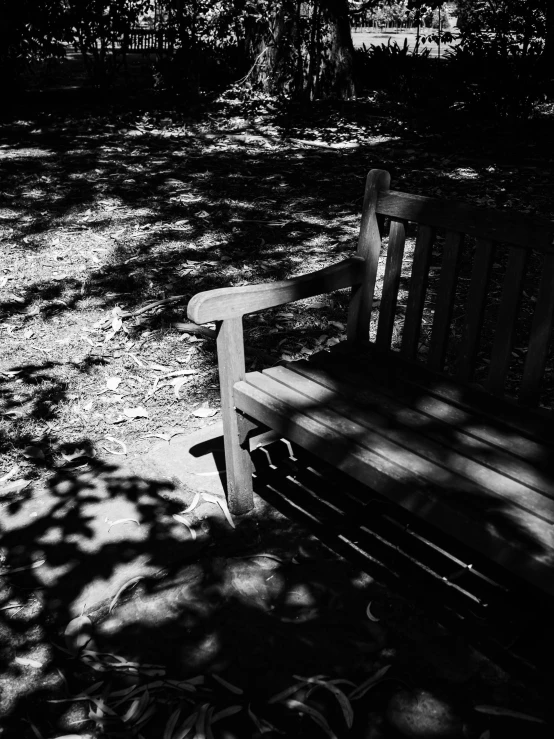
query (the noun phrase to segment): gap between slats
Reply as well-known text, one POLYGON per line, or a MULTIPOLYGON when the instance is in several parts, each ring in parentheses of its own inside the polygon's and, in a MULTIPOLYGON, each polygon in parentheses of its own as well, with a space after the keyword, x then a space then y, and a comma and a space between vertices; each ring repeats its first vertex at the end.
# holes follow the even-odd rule
POLYGON ((418 231, 414 253, 409 293, 407 302, 405 322, 402 336, 401 353, 406 359, 415 359, 417 352, 418 342, 421 330, 421 324, 428 281, 432 250, 435 237, 435 229, 424 225, 420 225, 418 231))
POLYGON ((381 351, 390 348, 394 325, 395 315, 402 265, 406 234, 406 221, 392 220, 391 224, 387 251, 386 268, 384 276, 376 340, 376 345, 381 351))

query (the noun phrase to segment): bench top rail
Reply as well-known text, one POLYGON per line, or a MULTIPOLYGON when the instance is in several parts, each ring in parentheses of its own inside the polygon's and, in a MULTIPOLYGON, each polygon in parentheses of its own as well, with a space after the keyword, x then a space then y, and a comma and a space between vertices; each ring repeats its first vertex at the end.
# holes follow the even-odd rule
POLYGON ((452 231, 457 231, 471 236, 544 252, 554 252, 554 224, 547 220, 519 213, 474 207, 462 202, 450 201, 389 190, 379 193, 376 206, 376 213, 396 219, 402 219, 452 231))

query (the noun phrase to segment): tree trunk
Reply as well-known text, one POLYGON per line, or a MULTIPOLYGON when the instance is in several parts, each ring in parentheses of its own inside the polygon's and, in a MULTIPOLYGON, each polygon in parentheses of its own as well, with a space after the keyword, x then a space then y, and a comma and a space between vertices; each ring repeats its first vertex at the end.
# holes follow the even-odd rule
POLYGON ((264 24, 256 18, 246 22, 246 47, 253 66, 247 77, 266 92, 287 94, 291 97, 301 98, 306 91, 310 91, 314 78, 319 81, 314 90, 315 96, 349 98, 354 97, 353 64, 354 57, 347 0, 319 0, 311 16, 312 32, 304 35, 299 20, 300 3, 296 0, 285 0, 273 5, 264 24), (305 69, 302 57, 309 54, 310 61, 309 69, 305 69), (319 32, 320 23, 324 28, 323 34, 319 32))
POLYGON ((338 97, 342 99, 348 99, 355 96, 354 75, 354 51, 350 26, 348 0, 321 0, 321 5, 326 14, 329 25, 329 46, 324 75, 324 89, 320 90, 324 96, 338 97))

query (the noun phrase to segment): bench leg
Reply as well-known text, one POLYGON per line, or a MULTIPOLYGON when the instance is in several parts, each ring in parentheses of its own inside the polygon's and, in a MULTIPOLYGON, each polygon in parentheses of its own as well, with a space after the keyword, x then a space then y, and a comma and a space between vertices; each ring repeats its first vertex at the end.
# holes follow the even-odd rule
POLYGON ((223 418, 225 459, 227 488, 227 499, 230 512, 234 515, 241 515, 249 511, 254 507, 252 479, 253 467, 249 450, 248 433, 250 429, 250 424, 240 414, 233 410, 227 419, 223 418))
POLYGON ((245 371, 243 339, 241 317, 223 320, 217 327, 217 345, 221 399, 221 410, 223 423, 227 489, 227 500, 230 512, 235 515, 242 515, 253 508, 252 465, 248 448, 247 436, 250 426, 236 410, 234 405, 233 388, 236 383, 244 379, 245 371))

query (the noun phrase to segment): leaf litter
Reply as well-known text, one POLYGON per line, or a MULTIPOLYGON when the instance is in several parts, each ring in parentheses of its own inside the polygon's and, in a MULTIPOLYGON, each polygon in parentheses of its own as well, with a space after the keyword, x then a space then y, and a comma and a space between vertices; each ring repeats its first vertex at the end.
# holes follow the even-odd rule
MULTIPOLYGON (((101 330, 109 332, 107 334, 109 338, 108 342, 91 341, 87 338, 86 342, 93 350, 92 343, 97 347, 103 344, 102 355, 106 360, 113 364, 113 368, 109 372, 116 372, 119 374, 124 375, 125 369, 121 366, 125 360, 130 360, 129 363, 133 362, 139 370, 143 370, 148 371, 150 361, 146 358, 150 355, 145 351, 143 360, 143 351, 141 347, 134 349, 136 350, 132 353, 126 350, 123 346, 117 347, 117 343, 122 337, 125 339, 125 332, 124 325, 130 329, 134 329, 134 322, 136 317, 124 317, 123 315, 126 311, 118 307, 110 312, 107 325, 101 330), (116 358, 115 355, 116 351, 121 351, 121 358, 116 358), (109 346, 105 346, 107 342, 109 346)), ((312 345, 310 341, 305 342, 300 345, 294 345, 294 337, 292 336, 285 336, 283 351, 287 350, 288 356, 295 358, 301 349, 309 351, 312 345)), ((206 708, 205 702, 201 704, 202 716, 203 720, 199 724, 200 729, 206 733, 207 729, 206 724, 208 723, 207 718, 210 717, 213 724, 218 714, 215 712, 209 713, 211 706, 208 704, 206 708)), ((199 368, 195 372, 199 375, 198 380, 203 383, 202 387, 206 387, 205 383, 206 369, 208 363, 205 356, 201 357, 195 355, 194 361, 198 363, 199 368)), ((101 729, 105 728, 102 723, 108 713, 101 703, 95 706, 93 715, 98 718, 98 728, 101 729)), ((186 396, 186 389, 184 386, 179 389, 179 399, 175 391, 175 386, 170 386, 173 387, 173 392, 167 394, 167 396, 169 403, 173 402, 173 398, 174 394, 176 399, 184 400, 186 402, 193 403, 186 396)), ((267 248, 267 245, 272 243, 274 239, 269 231, 264 230, 263 232, 265 239, 261 237, 255 241, 260 244, 260 250, 267 248)), ((195 211, 197 215, 202 218, 209 217, 216 226, 217 224, 217 219, 215 215, 215 209, 209 206, 208 210, 195 211)), ((287 317, 294 323, 295 318, 298 326, 307 325, 301 321, 304 320, 299 316, 299 312, 292 309, 287 317)), ((111 229, 110 236, 115 236, 119 237, 129 233, 130 229, 126 227, 119 229, 117 225, 111 229)), ((13 385, 13 380, 21 376, 22 370, 11 370, 7 375, 4 371, 4 375, 13 385)), ((297 132, 295 137, 300 144, 306 148, 310 145, 304 137, 304 135, 297 132)), ((143 295, 142 298, 145 302, 155 299, 160 293, 156 294, 158 295, 148 294, 143 295)), ((163 407, 169 407, 162 404, 166 403, 164 395, 156 395, 156 402, 160 402, 163 407)), ((207 407, 214 411, 213 416, 217 412, 213 408, 214 402, 218 402, 216 399, 210 398, 209 404, 207 407)), ((277 218, 278 214, 276 211, 275 213, 264 215, 264 220, 268 221, 274 217, 277 218)), ((68 309, 71 304, 71 301, 64 301, 60 300, 58 304, 63 308, 64 306, 68 309)), ((229 263, 222 263, 218 259, 218 265, 217 269, 230 269, 230 267, 226 266, 229 263)), ((316 137, 316 143, 326 143, 323 138, 323 137, 318 134, 314 134, 316 137)), ((5 493, 5 484, 12 485, 6 479, 0 485, 0 490, 5 493)), ((138 397, 132 401, 135 407, 140 407, 141 399, 138 397)), ((252 227, 256 229, 260 228, 265 229, 264 223, 257 223, 252 227)), ((56 343, 56 339, 60 341, 64 341, 63 339, 59 339, 60 333, 58 336, 54 336, 51 342, 52 346, 56 343)), ((318 336, 320 342, 322 335, 320 327, 316 327, 319 329, 314 334, 314 336, 318 336)), ((197 719, 199 719, 198 711, 193 716, 193 720, 191 726, 195 725, 197 719)), ((415 174, 408 171, 406 173, 407 183, 411 177, 414 178, 415 174)), ((95 438, 102 438, 102 431, 107 430, 100 425, 98 436, 95 438)), ((339 331, 344 330, 344 324, 342 325, 335 325, 332 327, 339 331)), ((60 417, 57 427, 60 428, 60 427, 64 428, 63 421, 63 417, 60 417)), ((143 306, 149 310, 145 311, 152 315, 153 311, 148 305, 143 306)), ((149 695, 151 701, 157 689, 154 689, 149 695)), ((160 355, 160 362, 168 361, 167 358, 160 355)), ((158 279, 155 270, 152 272, 154 281, 158 279)), ((70 431, 69 427, 66 431, 68 435, 75 432, 74 428, 70 431)), ((61 350, 66 351, 66 347, 63 343, 59 348, 61 350)), ((21 480, 22 481, 17 480, 14 482, 19 483, 19 482, 29 484, 29 481, 21 480)), ((245 219, 241 219, 244 223, 246 228, 250 228, 245 219)), ((227 273, 223 272, 222 275, 222 279, 227 279, 227 273)), ((16 301, 20 302, 25 300, 16 296, 15 296, 16 301)), ((193 411, 192 416, 194 418, 201 418, 204 416, 197 416, 193 411)), ((156 413, 152 408, 151 412, 153 417, 157 417, 156 413)), ((301 164, 305 167, 308 163, 306 159, 301 164)), ((207 285, 201 285, 201 288, 212 286, 208 283, 207 285)), ((376 684, 376 680, 368 685, 368 690, 372 684, 376 684)), ((161 280, 164 279, 160 274, 159 284, 161 285, 161 280)), ((354 197, 358 197, 359 193, 352 193, 354 197)), ((101 419, 98 423, 105 423, 105 419, 101 419)), ((121 422, 127 420, 126 418, 122 418, 118 421, 121 422)), ((120 243, 125 245, 125 239, 122 239, 120 243)), ((293 325, 291 328, 291 333, 296 329, 293 325)), ((63 332, 63 328, 61 325, 58 330, 63 332)), ((55 230, 53 229, 51 234, 55 236, 55 230)), ((6 337, 11 336, 6 330, 6 337)), ((290 199, 290 194, 287 194, 287 200, 290 199)), ((102 322, 105 323, 105 317, 102 317, 102 322)), ((35 334, 38 335, 37 329, 35 327, 35 334)), ((135 256, 130 259, 136 259, 139 257, 135 256)), ((54 351, 57 351, 56 347, 52 347, 54 351)), ((144 382, 146 378, 139 378, 144 382)), ((142 427, 140 431, 142 434, 144 430, 142 427)), ((244 710, 244 706, 238 709, 240 710, 244 710)), ((183 220, 188 223, 188 219, 181 219, 183 220)), ((64 439, 64 441, 70 441, 69 437, 68 439, 64 439)), ((53 306, 55 301, 50 301, 53 306)), ((124 141, 118 141, 124 145, 124 141)), ((65 315, 71 315, 70 311, 65 315)), ((92 319, 96 318, 98 316, 92 316, 92 319)), ((223 707, 222 711, 228 710, 223 707)), ((258 215, 258 213, 254 213, 253 216, 258 215)), ((334 323, 337 324, 341 322, 337 321, 334 323)), ((211 340, 207 340, 208 345, 211 340)), ((75 382, 72 378, 70 382, 75 382)), ((55 413, 59 413, 58 408, 55 413)), ((168 421, 173 420, 168 417, 168 421)), ((345 182, 345 187, 349 187, 348 186, 345 182)), ((30 312, 27 316, 31 317, 30 312)), ((5 417, 9 416, 6 412, 5 417)), ((129 434, 133 433, 130 429, 129 434)), ((199 154, 200 150, 199 148, 197 155, 199 154)), ((416 173, 418 178, 420 174, 416 173)), ((200 279, 198 276, 194 279, 200 279)), ((129 429, 131 428, 131 424, 129 424, 129 429)), ((266 278, 265 274, 262 279, 266 278)), ((162 305, 159 310, 163 309, 162 305)), ((257 275, 253 275, 254 279, 257 275)), ((330 331, 328 335, 332 335, 330 331)), ((61 333, 62 337, 65 333, 61 333)), ((12 415, 16 415, 14 411, 12 415)), ((351 695, 350 699, 354 699, 351 695)), ((156 288, 159 286, 156 283, 156 288)), ((390 155, 393 156, 394 152, 390 155)), ((270 277, 272 276, 270 271, 270 277)), ((255 220, 261 220, 261 216, 260 219, 255 220)), ((132 437, 130 437, 132 442, 132 437)))

